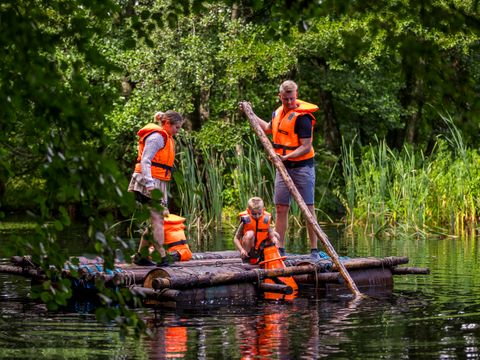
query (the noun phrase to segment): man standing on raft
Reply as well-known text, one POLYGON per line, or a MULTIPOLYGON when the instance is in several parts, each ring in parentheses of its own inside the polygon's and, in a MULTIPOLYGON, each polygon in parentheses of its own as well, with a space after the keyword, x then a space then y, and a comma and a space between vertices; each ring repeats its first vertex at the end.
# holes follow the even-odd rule
MULTIPOLYGON (((314 151, 312 144, 313 138, 313 130, 316 120, 312 113, 318 110, 318 106, 297 99, 298 93, 298 86, 294 81, 286 80, 280 86, 278 96, 283 104, 272 113, 272 120, 268 123, 260 118, 254 113, 250 103, 244 102, 239 107, 245 113, 249 112, 254 116, 260 126, 266 134, 272 134, 274 150, 283 163, 286 169, 313 216, 316 218, 314 203, 315 181, 315 174, 314 151)), ((276 171, 274 201, 276 208, 276 230, 279 234, 279 251, 281 255, 285 256, 285 235, 288 225, 288 215, 291 195, 289 190, 278 171, 276 171)), ((310 241, 311 257, 313 261, 319 260, 317 244, 318 240, 313 226, 307 221, 307 228, 310 241)))

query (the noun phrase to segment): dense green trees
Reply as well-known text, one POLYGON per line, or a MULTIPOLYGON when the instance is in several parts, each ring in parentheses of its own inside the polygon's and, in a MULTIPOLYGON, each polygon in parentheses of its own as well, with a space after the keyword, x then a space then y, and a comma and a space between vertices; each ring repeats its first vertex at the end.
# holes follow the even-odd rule
MULTIPOLYGON (((97 242, 98 252, 110 260, 116 247, 128 251, 128 245, 107 231, 117 219, 130 214, 134 206, 133 198, 125 190, 135 156, 135 133, 157 110, 176 109, 187 116, 189 135, 181 141, 182 160, 189 154, 190 164, 178 173, 177 193, 182 200, 176 205, 194 214, 197 206, 238 206, 249 187, 266 196, 271 190, 271 169, 252 140, 245 120, 238 115, 237 102, 244 99, 251 101, 257 113, 266 120, 276 106, 278 85, 283 79, 293 78, 300 84, 300 98, 320 104, 315 138, 319 167, 319 192, 322 210, 331 211, 339 204, 330 193, 335 190, 342 199, 348 197, 338 176, 342 139, 363 146, 383 137, 392 149, 402 149, 405 142, 428 154, 440 133, 448 129, 439 113, 448 113, 469 146, 478 147, 479 113, 479 23, 478 1, 451 0, 362 2, 338 1, 309 2, 214 1, 74 1, 8 0, 0 3, 0 45, 2 61, 0 67, 0 192, 3 218, 7 209, 26 209, 38 223, 39 241, 34 244, 22 244, 39 260, 61 265, 66 257, 55 244, 55 232, 69 225, 73 216, 88 221, 91 238, 97 242), (196 179, 196 199, 183 198, 187 189, 182 187, 182 180, 196 179), (197 200, 203 190, 211 196, 214 184, 220 193, 216 198, 197 200), (218 165, 218 174, 208 174, 204 164, 218 165), (239 163, 243 153, 256 159, 249 163, 239 163)), ((65 301, 60 297, 43 295, 53 304, 65 301)), ((52 294, 47 286, 41 293, 52 294)))

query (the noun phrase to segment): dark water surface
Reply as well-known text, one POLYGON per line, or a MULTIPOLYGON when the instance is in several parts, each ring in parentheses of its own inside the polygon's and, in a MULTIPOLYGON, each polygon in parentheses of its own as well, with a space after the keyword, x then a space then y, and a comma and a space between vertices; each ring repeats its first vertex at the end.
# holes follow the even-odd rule
MULTIPOLYGON (((199 312, 178 312, 139 310, 154 336, 132 337, 121 338, 115 325, 98 323, 87 307, 79 307, 77 311, 47 312, 44 306, 28 299, 30 283, 20 277, 0 274, 0 359, 157 359, 174 358, 197 359, 316 359, 320 358, 341 359, 480 359, 480 254, 478 240, 443 239, 378 239, 362 236, 344 237, 328 229, 330 240, 341 256, 362 257, 409 256, 409 266, 430 267, 431 275, 396 276, 393 295, 385 297, 371 297, 357 302, 348 296, 325 299, 297 299, 290 303, 261 302, 251 307, 231 307, 199 312)), ((7 237, 0 237, 0 263, 8 263, 2 253, 7 237)), ((76 237, 72 249, 82 249, 81 237, 76 237)))

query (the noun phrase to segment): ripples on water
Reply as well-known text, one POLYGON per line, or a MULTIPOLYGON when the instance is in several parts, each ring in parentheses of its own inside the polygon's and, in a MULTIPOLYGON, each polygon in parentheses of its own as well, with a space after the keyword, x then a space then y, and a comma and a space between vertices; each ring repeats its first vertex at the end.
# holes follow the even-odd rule
MULTIPOLYGON (((144 316, 154 336, 150 337, 120 339, 116 327, 97 323, 91 314, 48 313, 43 306, 30 301, 12 300, 2 302, 0 329, 0 358, 127 359, 164 359, 173 357, 207 359, 252 359, 256 358, 277 359, 310 359, 325 358, 348 359, 408 359, 424 358, 453 359, 478 358, 478 343, 480 336, 478 306, 476 312, 455 311, 439 305, 433 297, 428 297, 420 293, 405 291, 387 298, 369 298, 359 301, 345 299, 315 300, 298 299, 290 304, 261 303, 254 307, 246 308, 235 307, 196 313, 181 313, 148 311, 144 316)), ((476 307, 479 303, 473 302, 465 308, 476 307)))
POLYGON ((410 266, 428 266, 432 275, 395 277, 395 290, 391 296, 372 296, 360 301, 354 301, 348 296, 325 299, 297 299, 290 303, 261 302, 251 307, 228 307, 214 310, 193 312, 164 312, 149 310, 141 313, 154 336, 120 338, 116 326, 97 323, 87 306, 78 307, 79 312, 47 312, 44 306, 28 300, 29 282, 16 276, 0 275, 0 358, 96 359, 156 359, 175 358, 198 359, 422 359, 480 359, 480 305, 479 256, 476 244, 465 251, 461 242, 443 241, 405 242, 398 246, 400 252, 393 252, 390 244, 377 243, 375 248, 370 239, 366 249, 357 244, 357 253, 370 253, 374 256, 410 256, 410 266), (382 253, 384 246, 389 251, 382 253))

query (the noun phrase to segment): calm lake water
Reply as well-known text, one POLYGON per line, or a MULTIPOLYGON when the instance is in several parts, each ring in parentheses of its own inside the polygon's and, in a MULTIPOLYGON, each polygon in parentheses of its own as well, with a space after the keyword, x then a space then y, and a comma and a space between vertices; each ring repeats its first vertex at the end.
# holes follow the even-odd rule
MULTIPOLYGON (((399 238, 379 239, 359 235, 347 238, 335 229, 325 229, 340 256, 363 257, 409 256, 409 266, 429 267, 431 275, 416 275, 396 276, 393 295, 385 297, 372 297, 356 302, 349 297, 297 299, 290 303, 261 302, 251 307, 227 307, 209 311, 183 312, 139 310, 154 335, 121 338, 115 325, 98 323, 86 305, 64 312, 48 312, 43 305, 29 300, 30 283, 20 277, 0 274, 0 359, 160 359, 173 358, 198 359, 480 359, 480 253, 478 240, 444 239, 436 238, 425 240, 399 238)), ((75 255, 86 255, 82 236, 74 232, 63 241, 75 255)), ((8 263, 3 251, 10 237, 0 235, 0 263, 8 263)), ((226 244, 216 241, 209 250, 217 250, 226 244)), ((306 245, 298 241, 293 244, 294 249, 303 249, 306 245)))

